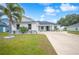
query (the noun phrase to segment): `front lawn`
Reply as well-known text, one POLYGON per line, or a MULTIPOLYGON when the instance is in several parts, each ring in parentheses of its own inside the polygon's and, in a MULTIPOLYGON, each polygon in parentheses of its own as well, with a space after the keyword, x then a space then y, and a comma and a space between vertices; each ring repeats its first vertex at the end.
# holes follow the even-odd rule
POLYGON ((0 39, 0 54, 3 55, 48 55, 53 54, 51 55, 56 55, 56 53, 54 49, 50 43, 45 35, 41 34, 17 34, 16 33, 15 38, 11 39, 0 39))
POLYGON ((70 33, 74 34, 79 35, 79 31, 68 31, 68 33, 70 33))

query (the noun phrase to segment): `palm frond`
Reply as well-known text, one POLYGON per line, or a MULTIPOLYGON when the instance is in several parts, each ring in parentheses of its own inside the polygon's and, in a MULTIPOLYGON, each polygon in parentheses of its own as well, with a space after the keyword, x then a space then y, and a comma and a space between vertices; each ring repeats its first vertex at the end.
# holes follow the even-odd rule
POLYGON ((13 13, 13 16, 16 17, 16 21, 21 22, 22 18, 22 15, 19 13, 13 13))
POLYGON ((10 16, 10 13, 8 9, 6 8, 4 8, 3 11, 5 15, 10 16))

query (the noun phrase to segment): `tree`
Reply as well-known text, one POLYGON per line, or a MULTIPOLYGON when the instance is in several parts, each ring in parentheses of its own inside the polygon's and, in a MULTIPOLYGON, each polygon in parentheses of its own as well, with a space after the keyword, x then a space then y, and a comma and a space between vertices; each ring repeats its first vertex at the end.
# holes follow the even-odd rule
POLYGON ((60 18, 60 19, 57 23, 61 25, 62 26, 67 26, 72 25, 78 23, 79 23, 79 14, 68 14, 70 15, 66 15, 65 17, 60 18))
POLYGON ((6 3, 5 5, 7 6, 2 6, 5 8, 2 9, 4 14, 8 17, 9 23, 9 28, 11 29, 10 32, 11 34, 12 32, 12 26, 16 20, 17 23, 20 23, 22 19, 23 13, 24 15, 24 10, 23 9, 19 4, 15 3, 6 3))

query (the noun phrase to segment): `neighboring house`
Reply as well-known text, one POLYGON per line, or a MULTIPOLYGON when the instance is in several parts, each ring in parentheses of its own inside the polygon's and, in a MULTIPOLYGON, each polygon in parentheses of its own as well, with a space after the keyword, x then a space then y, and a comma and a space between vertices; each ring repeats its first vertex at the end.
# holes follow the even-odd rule
POLYGON ((67 27, 67 30, 70 31, 79 31, 79 23, 75 24, 72 25, 67 27))
POLYGON ((8 31, 7 27, 8 28, 7 24, 3 22, 0 22, 0 32, 7 32, 8 31))
MULTIPOLYGON (((20 27, 24 26, 25 27, 29 30, 32 30, 37 32, 42 31, 53 31, 54 30, 54 26, 55 24, 51 22, 45 21, 35 21, 32 19, 28 17, 24 16, 23 15, 22 22, 20 24, 14 23, 14 25, 12 27, 12 32, 14 32, 15 30, 16 34, 19 30, 19 26, 20 27)), ((6 25, 5 23, 3 27, 6 27, 6 25)), ((3 29, 2 31, 4 31, 3 29)), ((1 27, 1 26, 0 25, 0 27, 1 27)))

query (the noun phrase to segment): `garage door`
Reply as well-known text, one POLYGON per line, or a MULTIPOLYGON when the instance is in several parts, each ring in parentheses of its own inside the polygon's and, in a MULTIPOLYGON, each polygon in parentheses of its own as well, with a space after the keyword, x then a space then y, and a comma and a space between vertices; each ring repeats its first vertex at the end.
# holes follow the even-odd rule
POLYGON ((3 32, 3 27, 0 27, 0 32, 3 32))

